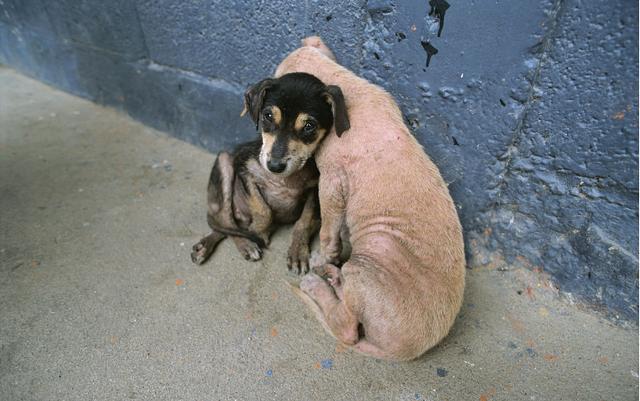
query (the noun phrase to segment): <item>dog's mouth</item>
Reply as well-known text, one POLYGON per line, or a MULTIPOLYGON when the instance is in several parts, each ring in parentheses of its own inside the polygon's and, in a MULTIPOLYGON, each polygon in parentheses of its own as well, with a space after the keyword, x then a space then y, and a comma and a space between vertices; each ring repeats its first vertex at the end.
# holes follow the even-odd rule
POLYGON ((279 160, 273 159, 266 155, 262 155, 260 157, 263 168, 273 174, 282 177, 286 177, 302 169, 306 163, 306 159, 294 158, 289 157, 285 159, 279 160))

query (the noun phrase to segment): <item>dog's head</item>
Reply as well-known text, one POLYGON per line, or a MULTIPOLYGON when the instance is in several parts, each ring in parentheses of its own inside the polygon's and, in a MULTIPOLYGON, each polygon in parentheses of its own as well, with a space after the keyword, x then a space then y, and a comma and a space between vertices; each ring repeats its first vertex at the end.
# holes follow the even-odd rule
POLYGON ((343 95, 339 87, 325 85, 317 78, 307 73, 290 73, 276 79, 268 78, 250 87, 245 94, 245 107, 241 116, 248 112, 261 133, 263 142, 259 160, 263 167, 274 173, 286 176, 301 169, 307 160, 312 157, 318 145, 334 125, 338 137, 350 127, 343 95))

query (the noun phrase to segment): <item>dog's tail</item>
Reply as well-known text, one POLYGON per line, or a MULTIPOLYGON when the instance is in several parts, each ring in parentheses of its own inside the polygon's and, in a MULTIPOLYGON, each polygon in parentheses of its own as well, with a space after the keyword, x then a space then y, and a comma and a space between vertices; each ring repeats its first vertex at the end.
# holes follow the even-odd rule
POLYGON ((302 39, 301 43, 304 48, 306 46, 315 48, 319 50, 323 54, 332 60, 336 62, 336 58, 332 51, 329 49, 319 36, 312 36, 302 39))
POLYGON ((229 228, 213 224, 213 226, 210 221, 210 226, 213 230, 229 236, 233 236, 246 238, 254 242, 262 248, 266 248, 266 244, 264 240, 256 234, 252 232, 238 228, 229 228))

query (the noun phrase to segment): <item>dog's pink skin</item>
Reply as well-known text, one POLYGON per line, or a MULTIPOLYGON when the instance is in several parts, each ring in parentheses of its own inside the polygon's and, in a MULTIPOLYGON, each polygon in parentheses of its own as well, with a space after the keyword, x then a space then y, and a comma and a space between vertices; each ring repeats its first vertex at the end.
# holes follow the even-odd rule
POLYGON ((352 249, 351 257, 342 267, 342 301, 333 298, 324 290, 309 292, 325 283, 316 279, 305 280, 305 290, 321 308, 327 326, 338 339, 353 346, 353 333, 359 322, 364 326, 364 336, 353 347, 362 353, 383 359, 406 360, 416 358, 435 345, 448 333, 461 306, 465 279, 465 263, 462 231, 454 205, 440 173, 404 124, 400 110, 392 97, 382 89, 355 75, 335 62, 330 50, 316 36, 303 41, 304 46, 292 52, 277 68, 276 77, 291 72, 305 72, 315 75, 326 84, 340 86, 345 97, 351 128, 340 137, 332 133, 325 138, 315 155, 320 174, 319 192, 322 215, 320 238, 320 259, 324 264, 336 261, 340 251, 339 231, 343 223, 348 227, 352 249))

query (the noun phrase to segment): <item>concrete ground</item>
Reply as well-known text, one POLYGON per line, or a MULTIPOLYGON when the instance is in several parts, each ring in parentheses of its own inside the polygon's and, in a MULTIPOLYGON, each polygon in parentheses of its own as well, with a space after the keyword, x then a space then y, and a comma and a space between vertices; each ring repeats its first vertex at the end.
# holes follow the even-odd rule
POLYGON ((282 281, 297 279, 286 271, 285 260, 290 228, 280 230, 260 263, 244 261, 229 240, 222 243, 209 263, 196 267, 189 259, 190 248, 207 230, 205 219, 205 184, 215 156, 144 126, 119 113, 66 94, 5 69, 0 71, 0 400, 453 400, 636 400, 638 393, 638 327, 613 324, 559 298, 542 275, 508 266, 469 270, 464 307, 451 333, 443 343, 418 360, 407 363, 391 363, 368 359, 336 345, 282 281))

